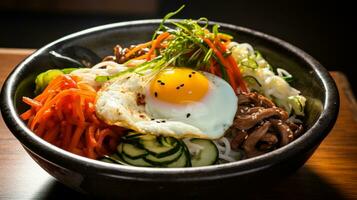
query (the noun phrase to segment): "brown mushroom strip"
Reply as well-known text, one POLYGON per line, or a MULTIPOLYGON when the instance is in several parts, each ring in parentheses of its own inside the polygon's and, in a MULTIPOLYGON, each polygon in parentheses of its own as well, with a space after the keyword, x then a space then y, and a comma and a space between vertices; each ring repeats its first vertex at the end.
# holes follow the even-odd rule
POLYGON ((272 124, 268 121, 267 120, 264 124, 255 129, 248 137, 244 142, 242 146, 246 153, 247 157, 252 157, 260 154, 265 152, 257 150, 256 146, 259 140, 266 134, 269 129, 271 125, 272 124))
POLYGON ((260 111, 266 108, 262 107, 252 107, 252 108, 241 106, 239 109, 239 114, 249 115, 260 111))
POLYGON ((246 130, 251 128, 255 126, 258 123, 267 118, 273 117, 274 116, 279 118, 280 119, 285 120, 289 117, 288 116, 287 112, 280 108, 274 107, 276 108, 271 108, 263 109, 259 111, 249 115, 237 115, 233 125, 234 127, 242 130, 246 130))
POLYGON ((303 132, 303 126, 300 124, 296 130, 295 130, 293 134, 294 138, 295 139, 300 136, 303 132))
POLYGON ((233 131, 235 135, 231 141, 230 143, 231 147, 233 150, 237 150, 241 145, 244 141, 248 135, 248 133, 246 131, 242 130, 234 129, 233 131))
POLYGON ((303 127, 302 124, 296 124, 292 122, 288 121, 286 121, 286 123, 293 132, 294 138, 295 139, 301 135, 303 131, 303 127))
POLYGON ((107 57, 103 58, 103 61, 115 61, 116 59, 116 57, 114 56, 105 56, 107 57))
POLYGON ((270 132, 267 133, 263 136, 259 142, 260 143, 261 143, 259 147, 260 150, 269 150, 273 148, 279 141, 276 135, 272 133, 268 133, 270 132))
POLYGON ((114 50, 114 54, 116 62, 120 64, 124 63, 125 62, 124 59, 123 60, 125 54, 122 47, 120 45, 116 45, 113 50, 114 50))
POLYGON ((289 143, 289 142, 293 140, 293 133, 288 125, 281 120, 273 119, 268 120, 271 122, 274 127, 278 130, 280 137, 280 142, 279 146, 284 146, 289 143))
MULTIPOLYGON (((130 56, 128 57, 125 56, 129 50, 130 50, 136 47, 135 45, 131 45, 130 48, 123 48, 119 45, 116 45, 113 50, 114 50, 114 57, 116 62, 120 64, 124 63, 129 60, 136 57, 146 54, 149 50, 148 48, 144 48, 136 52, 130 56)), ((111 59, 110 57, 106 57, 106 59, 111 59)))
POLYGON ((268 108, 275 107, 275 105, 271 100, 264 96, 257 93, 243 93, 238 96, 238 103, 239 105, 244 104, 251 103, 255 105, 256 106, 262 106, 268 108))

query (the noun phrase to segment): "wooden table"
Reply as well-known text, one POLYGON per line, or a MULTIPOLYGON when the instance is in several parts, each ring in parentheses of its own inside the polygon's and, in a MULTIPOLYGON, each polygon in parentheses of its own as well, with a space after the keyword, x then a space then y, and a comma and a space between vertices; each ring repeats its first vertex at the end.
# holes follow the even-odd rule
MULTIPOLYGON (((339 72, 330 72, 336 81, 340 92, 341 103, 339 116, 335 126, 329 135, 323 142, 308 162, 294 174, 275 187, 263 191, 259 191, 246 198, 251 199, 357 199, 357 106, 347 80, 343 74, 339 72)), ((0 120, 0 199, 37 199, 48 198, 63 199, 69 196, 74 197, 82 197, 81 195, 62 185, 40 168, 26 153, 19 143, 7 128, 2 120, 0 120)), ((0 49, 0 80, 2 85, 5 79, 10 72, 19 62, 34 50, 10 49, 0 49)))

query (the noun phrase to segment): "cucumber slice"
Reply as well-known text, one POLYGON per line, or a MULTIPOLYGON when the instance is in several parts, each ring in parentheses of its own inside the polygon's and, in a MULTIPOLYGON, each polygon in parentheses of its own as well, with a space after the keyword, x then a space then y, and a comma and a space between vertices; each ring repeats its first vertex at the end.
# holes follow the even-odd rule
POLYGON ((136 166, 147 167, 152 167, 152 165, 144 160, 143 158, 139 158, 135 159, 131 158, 123 153, 123 151, 124 143, 120 143, 117 148, 118 154, 121 159, 122 160, 126 163, 130 165, 136 166))
POLYGON ((111 159, 104 157, 105 158, 101 158, 100 161, 110 163, 114 163, 111 159))
POLYGON ((173 145, 164 145, 157 141, 155 136, 155 139, 153 140, 142 140, 142 139, 139 141, 143 148, 147 150, 148 152, 156 157, 160 158, 165 157, 172 154, 176 153, 180 148, 179 142, 175 141, 173 145))
POLYGON ((120 155, 123 151, 123 143, 120 143, 117 147, 117 151, 120 155))
POLYGON ((136 138, 138 138, 138 137, 143 135, 144 134, 133 132, 129 132, 129 133, 122 137, 122 139, 128 140, 136 138))
POLYGON ((203 147, 203 148, 198 155, 195 155, 191 156, 191 162, 193 167, 204 166, 212 165, 216 163, 218 159, 218 150, 216 146, 211 140, 199 139, 192 139, 191 142, 199 145, 203 147))
POLYGON ((186 153, 182 153, 180 157, 175 161, 167 165, 167 167, 172 168, 176 168, 187 167, 187 165, 189 158, 186 153))
POLYGON ((153 165, 159 166, 163 166, 171 163, 179 159, 179 158, 183 152, 182 146, 178 151, 173 154, 160 158, 154 156, 150 154, 144 157, 144 160, 153 165))
POLYGON ((157 138, 155 135, 147 134, 141 134, 141 136, 137 137, 141 140, 146 141, 154 141, 155 140, 156 142, 157 138))
POLYGON ((154 166, 144 160, 143 158, 139 158, 135 159, 130 158, 124 154, 120 154, 121 158, 127 163, 134 166, 146 167, 150 167, 154 166))
POLYGON ((184 152, 185 153, 187 158, 188 158, 187 160, 186 167, 192 167, 191 158, 191 156, 189 150, 186 145, 183 141, 180 141, 181 144, 183 148, 184 152))
POLYGON ((122 153, 131 158, 134 159, 140 158, 145 156, 149 153, 147 151, 136 146, 132 144, 128 143, 123 143, 122 146, 122 153))
POLYGON ((175 143, 178 141, 172 137, 164 137, 162 136, 158 138, 158 140, 162 145, 170 147, 170 146, 175 145, 175 143))
POLYGON ((109 156, 107 155, 105 155, 101 160, 105 162, 109 161, 109 163, 121 164, 122 165, 127 165, 120 157, 118 154, 113 154, 109 156))

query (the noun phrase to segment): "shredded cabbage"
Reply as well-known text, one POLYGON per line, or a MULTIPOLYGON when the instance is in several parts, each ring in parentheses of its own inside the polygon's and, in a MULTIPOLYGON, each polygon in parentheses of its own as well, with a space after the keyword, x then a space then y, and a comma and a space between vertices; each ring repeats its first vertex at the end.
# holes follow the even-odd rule
POLYGON ((284 108, 289 114, 293 113, 297 115, 303 116, 306 99, 304 96, 300 95, 300 91, 290 86, 288 82, 293 78, 291 74, 285 70, 278 68, 277 70, 277 74, 274 73, 269 63, 263 58, 259 52, 255 51, 251 45, 247 43, 241 43, 231 42, 228 47, 232 53, 233 57, 239 65, 240 69, 245 80, 250 90, 260 93, 274 101, 278 106, 284 108))

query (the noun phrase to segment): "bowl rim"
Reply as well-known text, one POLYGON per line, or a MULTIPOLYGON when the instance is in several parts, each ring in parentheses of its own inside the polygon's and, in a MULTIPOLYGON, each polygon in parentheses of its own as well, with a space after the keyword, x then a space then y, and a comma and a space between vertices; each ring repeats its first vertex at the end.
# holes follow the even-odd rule
POLYGON ((60 166, 65 166, 75 171, 83 167, 87 173, 100 173, 131 180, 136 180, 149 181, 153 179, 158 179, 168 181, 185 181, 189 180, 198 181, 211 180, 250 173, 266 168, 283 161, 287 158, 302 152, 306 149, 311 148, 322 141, 332 128, 336 120, 339 108, 339 96, 335 83, 325 68, 317 61, 312 57, 300 49, 282 40, 275 37, 258 31, 243 27, 225 23, 210 21, 209 24, 218 24, 222 27, 229 30, 243 32, 253 36, 273 43, 277 46, 286 50, 305 62, 316 74, 322 83, 325 91, 325 99, 323 103, 323 111, 313 126, 297 139, 285 146, 268 153, 255 157, 235 162, 210 166, 186 168, 156 168, 125 166, 107 163, 79 156, 66 151, 48 143, 27 128, 26 124, 20 119, 16 111, 13 100, 15 91, 14 89, 17 76, 24 67, 33 59, 45 52, 49 48, 60 43, 64 43, 68 40, 77 39, 88 34, 94 34, 103 31, 108 31, 112 29, 117 29, 134 26, 151 25, 158 25, 162 19, 150 19, 146 20, 140 20, 121 22, 98 26, 80 31, 63 37, 40 48, 20 63, 16 67, 7 78, 3 85, 1 92, 1 113, 6 124, 13 134, 22 144, 27 149, 50 162, 60 166))

